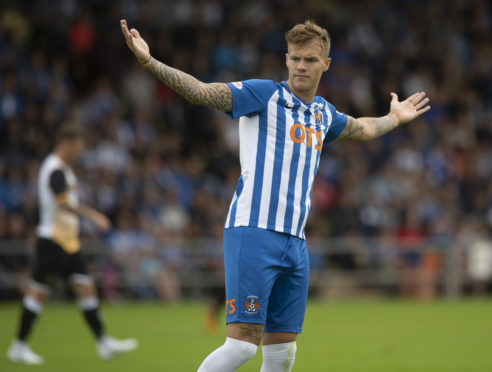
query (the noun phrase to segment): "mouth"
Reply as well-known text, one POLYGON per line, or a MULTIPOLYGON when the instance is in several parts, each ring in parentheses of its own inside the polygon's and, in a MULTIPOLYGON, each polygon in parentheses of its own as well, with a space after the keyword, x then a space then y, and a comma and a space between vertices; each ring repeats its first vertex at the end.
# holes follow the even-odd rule
POLYGON ((309 79, 309 76, 305 75, 294 75, 295 78, 303 80, 308 79, 309 79))

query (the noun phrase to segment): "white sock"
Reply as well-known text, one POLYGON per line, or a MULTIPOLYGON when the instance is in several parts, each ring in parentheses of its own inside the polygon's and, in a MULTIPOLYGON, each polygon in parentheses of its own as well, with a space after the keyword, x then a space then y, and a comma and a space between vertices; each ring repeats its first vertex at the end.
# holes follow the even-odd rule
POLYGON ((23 299, 23 304, 25 308, 36 314, 40 314, 42 311, 42 303, 41 303, 33 297, 29 295, 25 295, 23 299))
POLYGON ((295 359, 295 354, 297 349, 295 340, 291 342, 278 344, 266 345, 262 346, 263 358, 263 362, 262 367, 260 372, 290 372, 294 363, 295 359))
POLYGON ((91 310, 97 309, 99 306, 99 302, 97 298, 95 297, 84 297, 86 298, 81 298, 77 299, 77 304, 78 306, 82 311, 91 310))
POLYGON ((211 353, 203 362, 197 372, 232 372, 234 371, 249 360, 256 354, 257 346, 251 343, 227 337, 225 343, 220 347, 211 353))

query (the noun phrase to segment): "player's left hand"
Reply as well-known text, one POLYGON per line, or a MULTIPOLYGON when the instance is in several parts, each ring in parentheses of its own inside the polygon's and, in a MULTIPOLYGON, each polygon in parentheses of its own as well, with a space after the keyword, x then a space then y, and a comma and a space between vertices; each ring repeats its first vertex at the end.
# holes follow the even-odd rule
POLYGON ((142 38, 137 30, 133 28, 129 31, 126 20, 122 19, 120 22, 121 29, 124 36, 127 44, 130 49, 134 54, 141 65, 145 65, 149 62, 151 57, 149 47, 145 40, 142 38))
POLYGON ((392 98, 390 111, 390 115, 393 115, 397 119, 399 124, 407 123, 413 120, 424 113, 428 111, 431 107, 427 105, 429 99, 425 98, 425 92, 416 93, 411 96, 405 100, 400 102, 398 100, 398 96, 392 92, 391 94, 392 98))

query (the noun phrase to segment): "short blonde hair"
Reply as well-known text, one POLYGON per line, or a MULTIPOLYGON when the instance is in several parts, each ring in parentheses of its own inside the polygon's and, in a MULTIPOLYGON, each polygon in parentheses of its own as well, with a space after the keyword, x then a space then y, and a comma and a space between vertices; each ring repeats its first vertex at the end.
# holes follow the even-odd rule
POLYGON ((305 44, 314 40, 319 42, 319 44, 325 57, 328 58, 331 42, 330 37, 327 30, 318 25, 314 21, 308 20, 303 23, 296 25, 285 34, 285 38, 288 44, 305 44))

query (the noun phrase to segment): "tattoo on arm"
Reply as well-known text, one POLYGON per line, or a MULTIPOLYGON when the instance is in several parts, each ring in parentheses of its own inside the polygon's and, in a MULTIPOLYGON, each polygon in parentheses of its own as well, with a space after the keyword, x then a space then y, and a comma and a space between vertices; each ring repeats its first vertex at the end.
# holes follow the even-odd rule
POLYGON ((346 126, 338 138, 344 140, 367 141, 380 137, 398 126, 398 121, 393 116, 387 115, 385 116, 376 118, 366 117, 356 119, 352 117, 348 116, 347 122, 346 126))
POLYGON ((226 112, 232 112, 232 93, 229 87, 223 83, 212 83, 208 84, 202 82, 188 74, 164 64, 151 57, 150 62, 145 67, 153 73, 156 77, 191 103, 203 105, 215 109, 226 112))
POLYGON ((347 122, 345 127, 338 138, 342 140, 349 140, 362 141, 364 136, 364 126, 359 120, 354 118, 350 116, 347 116, 347 122))

